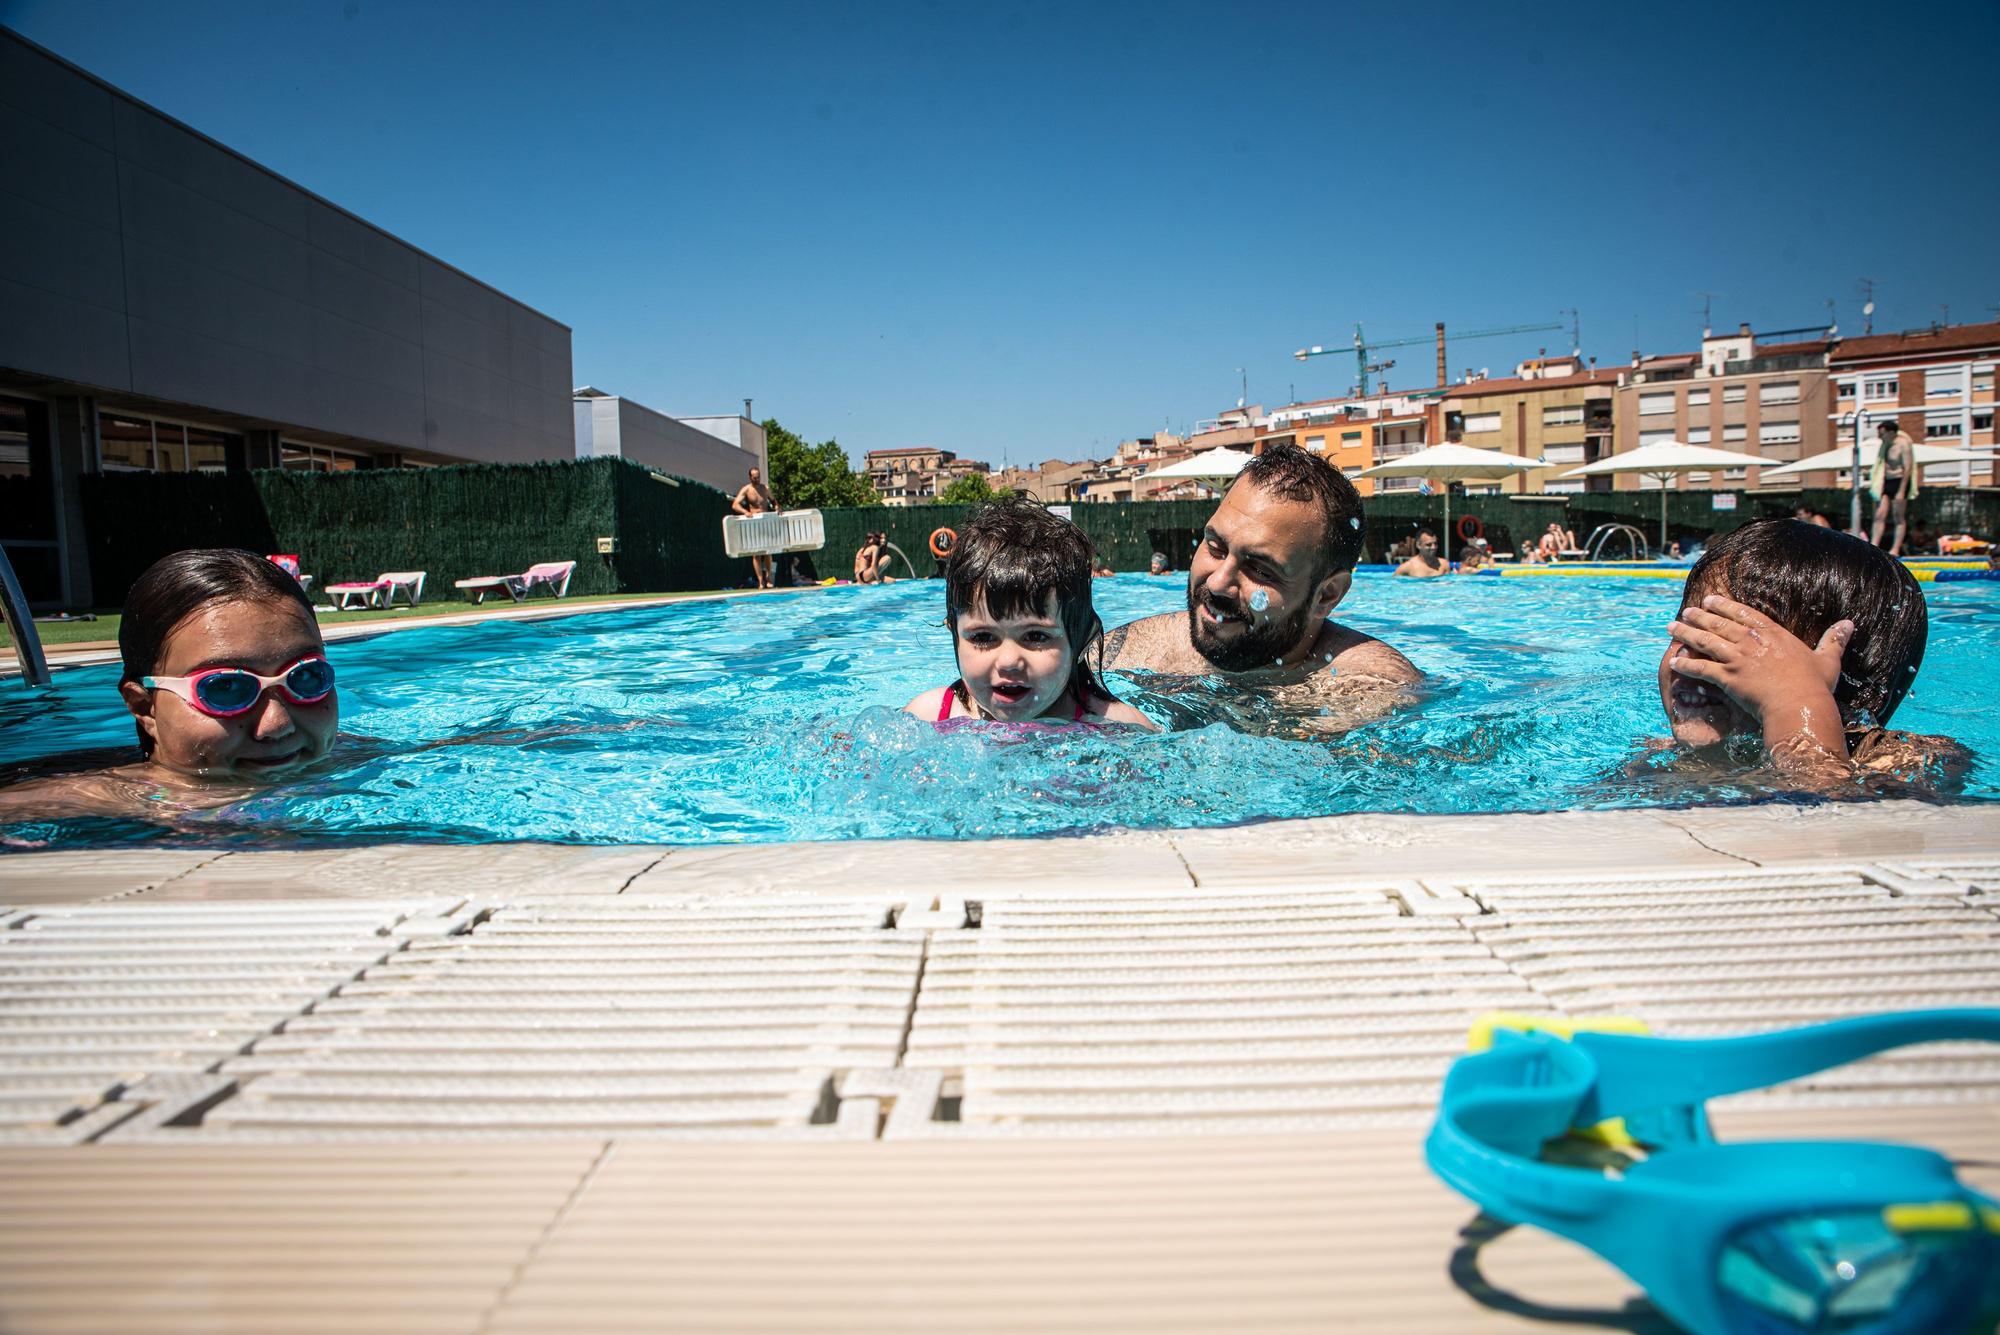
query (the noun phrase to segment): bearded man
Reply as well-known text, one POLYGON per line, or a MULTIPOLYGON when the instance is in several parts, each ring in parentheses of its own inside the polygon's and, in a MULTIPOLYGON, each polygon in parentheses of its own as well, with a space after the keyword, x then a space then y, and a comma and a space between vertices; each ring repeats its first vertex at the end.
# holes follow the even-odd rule
POLYGON ((1361 496, 1339 470, 1293 445, 1268 448, 1243 468, 1206 526, 1189 571, 1186 611, 1155 615, 1113 630, 1104 641, 1107 670, 1217 676, 1248 687, 1275 687, 1290 696, 1408 695, 1391 689, 1422 680, 1423 674, 1402 654, 1384 642, 1328 619, 1349 591, 1364 539, 1361 496))

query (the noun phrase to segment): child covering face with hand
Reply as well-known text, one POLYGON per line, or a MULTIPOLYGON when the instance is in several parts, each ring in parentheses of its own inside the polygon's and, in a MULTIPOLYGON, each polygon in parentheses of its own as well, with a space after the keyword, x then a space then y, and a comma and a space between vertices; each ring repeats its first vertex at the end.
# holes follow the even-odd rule
POLYGON ((951 685, 922 693, 904 708, 912 715, 941 723, 956 718, 1012 723, 1122 723, 1150 729, 1155 726, 1141 713, 1110 696, 1086 661, 1086 652, 1103 631, 1092 606, 1092 547, 1080 529, 1029 500, 1007 497, 984 506, 966 526, 946 568, 946 623, 951 631, 960 678, 951 685))
POLYGON ((1756 522, 1711 543, 1686 579, 1679 616, 1668 626, 1670 642, 1657 670, 1661 697, 1676 743, 1695 752, 1726 753, 1733 739, 1755 739, 1763 756, 1780 771, 1809 785, 1836 783, 1871 769, 1913 779, 1964 752, 1951 740, 1890 732, 1884 726, 1915 680, 1927 640, 1928 616, 1921 587, 1900 562, 1863 540, 1795 519, 1756 522))

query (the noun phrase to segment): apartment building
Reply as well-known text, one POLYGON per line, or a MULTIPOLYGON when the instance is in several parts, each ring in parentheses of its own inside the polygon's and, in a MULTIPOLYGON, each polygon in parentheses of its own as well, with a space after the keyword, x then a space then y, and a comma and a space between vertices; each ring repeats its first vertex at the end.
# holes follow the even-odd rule
MULTIPOLYGON (((1833 384, 1828 427, 1840 443, 1851 438, 1858 413, 1864 436, 1885 416, 1893 416, 1913 439, 1936 445, 1987 451, 1995 445, 1995 370, 2000 361, 2000 322, 1931 328, 1839 340, 1829 351, 1827 375, 1833 384)), ((1969 462, 1929 465, 1922 471, 1924 485, 1985 486, 1996 482, 1994 458, 1988 454, 1969 462)), ((1846 470, 1807 476, 1812 485, 1849 485, 1846 470)))
POLYGON ((1618 371, 1597 369, 1576 356, 1538 357, 1518 365, 1512 377, 1476 379, 1448 386, 1441 404, 1445 437, 1458 436, 1466 446, 1549 460, 1551 467, 1526 471, 1492 488, 1519 494, 1582 492, 1586 480, 1562 477, 1565 471, 1611 454, 1618 371))
POLYGON ((1074 462, 1051 458, 1032 469, 1007 467, 993 477, 993 484, 996 489, 1013 491, 1049 503, 1069 503, 1078 499, 1080 482, 1101 466, 1093 461, 1074 462))
POLYGON ((886 506, 903 507, 932 503, 956 478, 972 473, 987 474, 990 466, 983 462, 959 459, 954 452, 932 446, 871 450, 865 454, 864 471, 871 487, 886 506))
MULTIPOLYGON (((1671 439, 1761 456, 1775 464, 1788 463, 1829 448, 1827 365, 1828 342, 1823 331, 1795 330, 1758 336, 1745 323, 1732 333, 1705 335, 1698 352, 1638 357, 1618 375, 1615 446, 1618 453, 1671 439)), ((1796 476, 1765 480, 1759 467, 1682 474, 1678 484, 1681 489, 1722 490, 1799 487, 1796 476)), ((1614 483, 1620 489, 1658 489, 1657 479, 1623 474, 1614 483)))
POLYGON ((1379 462, 1416 452, 1438 435, 1437 417, 1440 390, 1403 393, 1382 393, 1290 404, 1259 420, 1256 444, 1259 449, 1274 443, 1288 443, 1322 456, 1342 470, 1363 496, 1418 488, 1419 479, 1377 479, 1360 476, 1363 470, 1379 462))

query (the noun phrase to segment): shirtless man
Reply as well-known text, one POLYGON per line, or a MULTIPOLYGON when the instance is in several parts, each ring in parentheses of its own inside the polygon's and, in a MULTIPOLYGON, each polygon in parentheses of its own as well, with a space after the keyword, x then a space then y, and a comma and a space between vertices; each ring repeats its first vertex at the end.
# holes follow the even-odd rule
POLYGON ((1351 484, 1337 469, 1292 445, 1269 448, 1245 466, 1208 523, 1188 574, 1187 611, 1151 616, 1107 633, 1104 649, 1106 669, 1224 677, 1232 683, 1328 698, 1368 691, 1392 706, 1402 693, 1391 689, 1422 680, 1422 674, 1400 653, 1381 641, 1326 619, 1349 590, 1362 547, 1363 503, 1351 484))
POLYGON ((1448 565, 1439 557, 1437 537, 1427 530, 1418 533, 1416 552, 1396 568, 1392 574, 1403 577, 1424 578, 1442 576, 1450 573, 1448 565))
MULTIPOLYGON (((778 507, 774 496, 762 481, 760 469, 752 465, 748 471, 748 482, 736 494, 732 502, 732 509, 737 515, 751 516, 775 511, 778 507)), ((775 588, 772 558, 768 556, 751 556, 758 589, 775 588)))

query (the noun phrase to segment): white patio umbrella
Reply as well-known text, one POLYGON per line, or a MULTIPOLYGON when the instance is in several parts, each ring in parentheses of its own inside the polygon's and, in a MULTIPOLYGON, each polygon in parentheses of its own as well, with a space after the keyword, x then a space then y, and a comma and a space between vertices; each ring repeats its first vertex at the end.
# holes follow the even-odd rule
MULTIPOLYGON (((1841 470, 1850 468, 1854 461, 1854 446, 1848 444, 1780 466, 1765 468, 1763 477, 1789 477, 1812 471, 1841 470)), ((1988 456, 1989 451, 1965 449, 1914 442, 1915 464, 1919 467, 1943 463, 1975 462, 1988 456)), ((1865 470, 1873 467, 1881 448, 1881 443, 1879 437, 1871 441, 1864 441, 1861 448, 1861 467, 1865 470)))
POLYGON ((1360 477, 1414 477, 1435 478, 1446 483, 1443 501, 1445 534, 1442 545, 1449 563, 1450 509, 1449 482, 1496 481, 1520 472, 1549 466, 1545 459, 1525 457, 1453 443, 1444 443, 1362 470, 1360 477))
POLYGON ((1566 472, 1563 477, 1600 476, 1621 473, 1637 473, 1658 478, 1661 483, 1660 543, 1663 552, 1667 545, 1667 490, 1672 478, 1680 473, 1764 466, 1769 462, 1760 456, 1667 440, 1643 446, 1566 472))
POLYGON ((1223 447, 1217 447, 1172 464, 1141 474, 1137 480, 1186 480, 1215 481, 1233 479, 1242 468, 1249 463, 1252 456, 1245 452, 1223 447))

